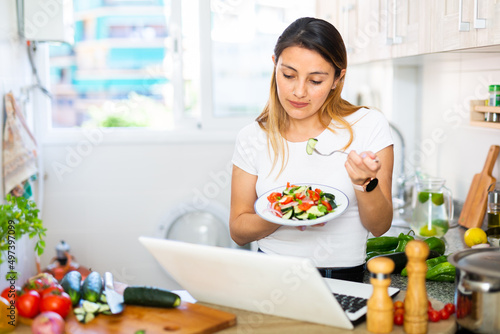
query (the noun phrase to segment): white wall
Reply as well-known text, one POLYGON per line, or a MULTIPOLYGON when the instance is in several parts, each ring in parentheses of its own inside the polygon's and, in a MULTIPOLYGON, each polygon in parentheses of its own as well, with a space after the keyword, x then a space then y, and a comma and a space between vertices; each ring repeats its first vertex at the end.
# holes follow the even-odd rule
MULTIPOLYGON (((16 98, 18 104, 25 110, 30 110, 31 106, 31 101, 25 101, 29 97, 25 93, 27 87, 31 85, 31 74, 25 45, 19 41, 17 34, 17 26, 15 5, 15 1, 2 1, 0 5, 0 92, 2 112, 2 120, 0 120, 0 130, 1 138, 3 138, 3 126, 4 96, 7 93, 12 92, 16 98)), ((18 261, 16 269, 21 275, 19 281, 15 284, 19 285, 36 272, 34 246, 34 242, 28 238, 23 238, 17 241, 15 246, 15 250, 18 261)), ((1 271, 0 290, 7 286, 7 282, 3 279, 6 272, 5 262, 1 271)), ((3 194, 3 184, 0 179, 0 188, 3 194)))
POLYGON ((45 265, 51 257, 55 246, 62 239, 71 246, 71 252, 80 264, 101 272, 112 271, 116 279, 131 284, 149 284, 170 288, 178 287, 161 270, 153 258, 136 239, 141 235, 162 237, 157 229, 171 208, 187 203, 203 208, 210 200, 229 209, 230 191, 230 163, 234 139, 220 142, 207 143, 201 140, 183 144, 178 143, 127 145, 107 144, 105 134, 101 143, 89 146, 88 152, 78 158, 78 152, 83 152, 85 141, 69 145, 51 145, 45 147, 46 189, 44 222, 49 230, 47 241, 47 254, 44 258, 45 265), (69 168, 61 169, 61 164, 69 168))

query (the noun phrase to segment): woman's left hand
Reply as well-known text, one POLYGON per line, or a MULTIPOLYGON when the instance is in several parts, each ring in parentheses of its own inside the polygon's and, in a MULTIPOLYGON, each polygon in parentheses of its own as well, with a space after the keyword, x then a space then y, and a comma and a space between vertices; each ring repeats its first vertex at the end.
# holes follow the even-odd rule
POLYGON ((374 153, 370 151, 366 151, 359 154, 353 150, 348 155, 345 165, 347 171, 352 183, 361 185, 367 180, 371 178, 375 178, 377 174, 381 167, 380 162, 377 157, 374 153))

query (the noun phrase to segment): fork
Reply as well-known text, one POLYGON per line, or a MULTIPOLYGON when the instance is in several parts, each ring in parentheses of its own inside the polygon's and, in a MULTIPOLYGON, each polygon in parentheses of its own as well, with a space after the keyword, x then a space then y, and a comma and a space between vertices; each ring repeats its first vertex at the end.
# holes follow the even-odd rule
POLYGON ((307 143, 306 150, 307 154, 312 155, 313 152, 315 152, 320 155, 325 156, 329 156, 335 153, 343 153, 347 155, 349 153, 342 150, 335 150, 328 154, 325 154, 318 151, 315 147, 315 146, 318 141, 316 138, 310 138, 307 143))
POLYGON ((330 156, 334 154, 335 153, 342 153, 348 155, 348 152, 347 152, 340 150, 335 150, 327 154, 319 152, 315 147, 313 150, 313 151, 318 154, 322 156, 330 156))
MULTIPOLYGON (((348 155, 349 153, 342 150, 335 150, 327 154, 319 152, 315 147, 316 144, 318 140, 314 138, 310 138, 308 141, 307 145, 306 150, 309 155, 312 155, 313 152, 322 156, 330 156, 334 154, 335 153, 342 153, 348 155)), ((374 161, 378 163, 380 159, 376 158, 375 157, 374 161)))

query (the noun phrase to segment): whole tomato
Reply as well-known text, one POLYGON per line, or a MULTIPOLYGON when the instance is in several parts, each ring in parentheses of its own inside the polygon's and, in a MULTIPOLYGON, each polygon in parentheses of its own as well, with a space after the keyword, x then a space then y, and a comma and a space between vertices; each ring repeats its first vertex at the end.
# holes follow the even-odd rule
POLYGON ((30 318, 34 317, 40 313, 40 295, 36 290, 31 290, 23 293, 18 297, 16 303, 16 307, 20 316, 30 318))
POLYGON ((27 292, 28 291, 32 291, 32 290, 36 291, 40 294, 46 287, 41 279, 31 279, 23 286, 23 290, 27 292))
POLYGON ((444 307, 450 315, 455 313, 455 305, 452 303, 446 303, 444 307))
POLYGON ((433 310, 428 311, 428 317, 431 322, 439 322, 440 320, 440 315, 439 311, 433 309, 433 310))
POLYGON ((72 307, 72 303, 70 297, 67 293, 63 292, 55 291, 51 291, 53 292, 47 294, 42 298, 40 306, 40 311, 43 312, 51 311, 59 314, 62 318, 66 318, 72 307))
POLYGON ((55 291, 59 292, 60 293, 64 292, 64 290, 62 286, 58 284, 58 285, 51 286, 47 287, 41 291, 41 298, 45 297, 44 296, 49 294, 55 291))
POLYGON ((398 312, 399 313, 395 313, 394 318, 394 324, 400 326, 402 326, 404 323, 404 313, 398 312))
POLYGON ((440 319, 445 320, 449 318, 450 316, 450 314, 446 308, 444 308, 439 311, 440 319))
POLYGON ((1 296, 2 297, 6 299, 10 304, 12 299, 13 300, 16 301, 19 295, 19 291, 21 291, 21 288, 17 286, 16 285, 12 291, 10 287, 7 287, 2 291, 1 296))

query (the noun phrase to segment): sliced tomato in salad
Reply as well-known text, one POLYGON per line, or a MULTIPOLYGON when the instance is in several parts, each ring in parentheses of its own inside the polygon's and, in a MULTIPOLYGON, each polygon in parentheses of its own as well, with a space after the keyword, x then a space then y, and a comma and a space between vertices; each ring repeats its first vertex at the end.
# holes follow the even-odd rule
POLYGON ((298 206, 297 206, 300 210, 305 211, 309 210, 313 205, 312 203, 300 203, 302 204, 298 204, 298 206))
POLYGON ((328 211, 331 211, 333 209, 331 204, 327 201, 326 200, 322 200, 321 203, 322 204, 326 207, 328 211))
POLYGON ((266 198, 270 201, 269 211, 270 211, 277 216, 285 219, 302 220, 310 220, 318 218, 334 211, 337 206, 334 195, 329 193, 324 193, 321 189, 317 188, 313 190, 312 187, 303 185, 292 185, 287 181, 287 186, 283 192, 273 192, 266 198))
POLYGON ((281 199, 282 194, 279 192, 273 192, 266 198, 270 201, 269 202, 273 203, 279 200, 280 199, 281 199))

